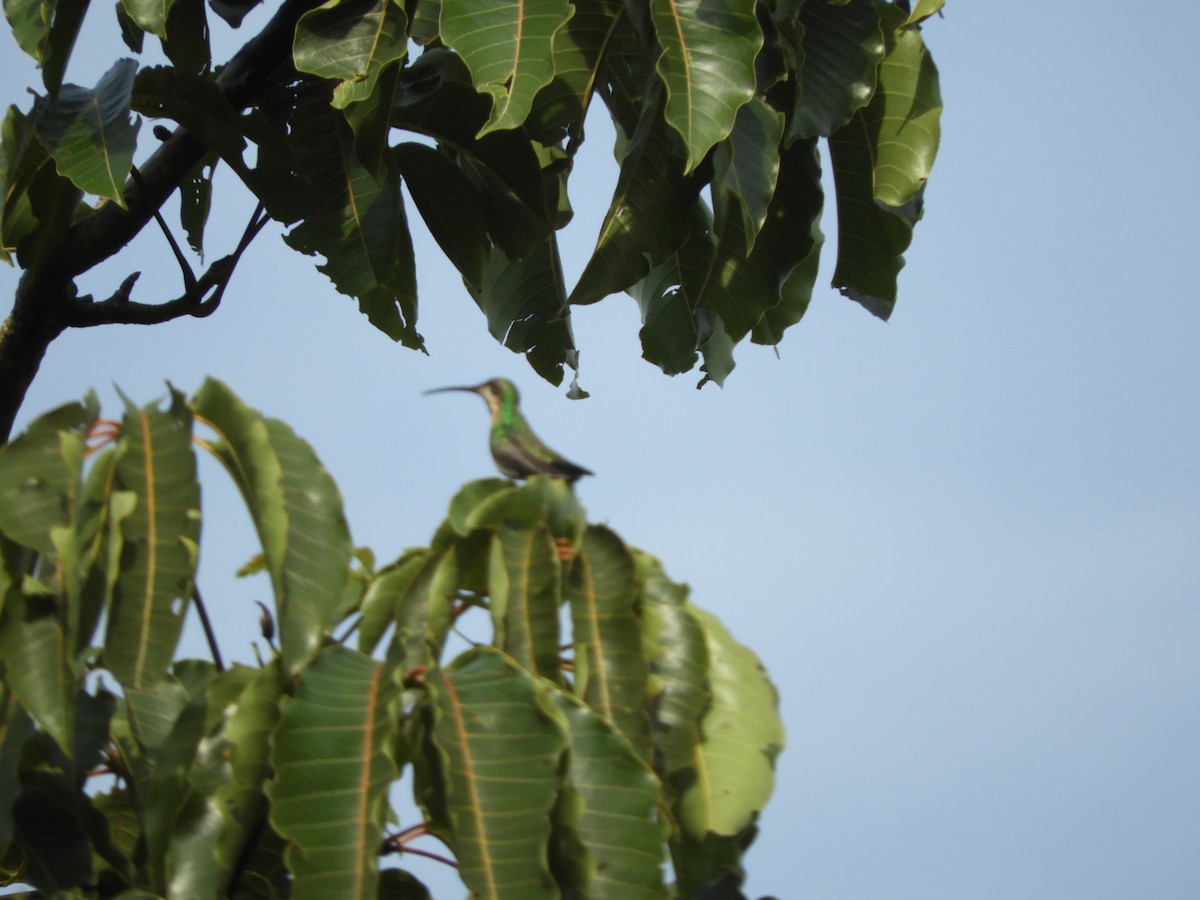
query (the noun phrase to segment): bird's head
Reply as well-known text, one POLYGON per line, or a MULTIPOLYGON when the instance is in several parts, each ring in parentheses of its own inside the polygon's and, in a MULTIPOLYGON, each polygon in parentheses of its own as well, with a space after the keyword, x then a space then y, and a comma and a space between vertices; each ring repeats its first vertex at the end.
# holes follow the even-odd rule
POLYGON ((516 386, 509 380, 502 378, 496 378, 475 386, 463 386, 447 387, 428 390, 426 394, 445 392, 465 392, 476 393, 484 399, 488 406, 490 412, 494 414, 502 408, 507 407, 511 408, 516 406, 519 401, 519 396, 516 386))

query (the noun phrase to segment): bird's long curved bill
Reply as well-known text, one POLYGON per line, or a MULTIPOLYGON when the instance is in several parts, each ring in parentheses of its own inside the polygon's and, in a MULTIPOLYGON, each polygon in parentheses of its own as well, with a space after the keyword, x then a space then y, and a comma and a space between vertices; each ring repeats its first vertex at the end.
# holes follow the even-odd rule
POLYGON ((445 392, 463 392, 478 393, 478 387, 456 386, 446 387, 431 389, 424 391, 422 395, 426 395, 445 392))

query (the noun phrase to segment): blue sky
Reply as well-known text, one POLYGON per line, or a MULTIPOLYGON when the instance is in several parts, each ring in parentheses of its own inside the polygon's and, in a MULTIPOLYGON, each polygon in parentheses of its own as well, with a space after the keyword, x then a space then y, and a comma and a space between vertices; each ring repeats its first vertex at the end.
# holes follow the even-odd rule
MULTIPOLYGON (((813 898, 1193 898, 1200 895, 1200 427, 1200 302, 1195 285, 1197 177, 1193 44, 1200 17, 1193 3, 951 3, 925 30, 943 79, 943 140, 892 321, 885 325, 829 289, 831 246, 808 317, 786 336, 779 353, 746 345, 724 390, 694 390, 698 374, 668 379, 639 358, 637 305, 621 296, 575 312, 587 401, 571 403, 493 341, 457 277, 426 237, 417 246, 427 358, 391 344, 271 229, 254 244, 216 316, 150 328, 112 327, 69 333, 53 345, 20 420, 96 387, 114 412, 113 382, 142 402, 162 394, 164 378, 190 392, 210 373, 309 439, 341 485, 354 538, 385 560, 429 539, 457 485, 492 473, 483 403, 466 396, 421 397, 423 389, 505 375, 521 385, 528 414, 548 441, 598 474, 578 487, 590 516, 655 555, 764 660, 780 690, 789 743, 749 866, 748 893, 813 898)), ((254 551, 250 524, 215 465, 204 470, 205 528, 201 580, 228 655, 246 658, 264 583, 230 577, 254 551)), ((575 179, 576 220, 562 238, 568 280, 582 269, 615 176, 602 128, 594 126, 575 179)), ((135 297, 168 299, 181 292, 160 236, 148 231, 128 254, 88 275, 82 287, 105 297, 132 268, 146 267, 135 297)), ((207 235, 214 256, 235 245, 251 204, 227 190, 207 235)), ((0 39, 2 100, 26 105, 30 67, 5 33, 0 39)), ((111 61, 101 35, 67 78, 90 85, 111 61)), ((0 314, 8 313, 17 273, 0 267, 0 314)), ((204 655, 197 628, 189 630, 188 652, 204 655)))

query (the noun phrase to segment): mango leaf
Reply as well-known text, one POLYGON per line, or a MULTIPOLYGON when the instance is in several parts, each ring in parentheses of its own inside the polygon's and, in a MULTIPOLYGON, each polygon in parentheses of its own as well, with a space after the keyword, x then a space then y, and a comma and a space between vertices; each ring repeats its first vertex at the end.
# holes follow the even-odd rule
POLYGON ((941 103, 936 71, 916 29, 895 33, 879 73, 879 84, 871 103, 829 138, 829 150, 837 190, 839 229, 838 258, 832 285, 882 319, 888 319, 896 302, 896 278, 904 264, 903 253, 911 241, 913 225, 921 218, 923 186, 938 146, 941 103))
MULTIPOLYGON (((358 629, 358 649, 365 654, 371 654, 389 626, 395 622, 399 606, 414 589, 429 559, 429 552, 423 549, 406 552, 399 560, 376 573, 367 586, 361 605, 361 618, 358 629)), ((424 587, 428 590, 428 575, 424 587)))
POLYGON ((741 216, 739 232, 750 240, 744 251, 748 254, 756 237, 766 220, 779 171, 779 145, 783 130, 784 118, 761 98, 755 97, 739 110, 730 136, 719 144, 714 155, 713 200, 717 234, 723 237, 727 230, 723 224, 732 216, 741 216))
POLYGON ((564 365, 574 363, 576 349, 571 327, 557 242, 552 234, 537 248, 523 259, 511 260, 497 247, 490 254, 480 290, 472 295, 487 316, 489 331, 496 340, 515 353, 523 354, 537 373, 552 384, 558 385, 562 382, 564 365))
POLYGON ((604 54, 617 30, 630 27, 617 0, 575 0, 573 14, 555 34, 553 40, 553 79, 538 92, 524 127, 532 137, 546 145, 559 144, 566 138, 577 144, 583 137, 583 124, 598 77, 604 54))
POLYGON ((263 787, 270 773, 270 738, 279 720, 281 699, 285 685, 281 665, 273 663, 258 670, 230 710, 222 725, 220 745, 212 750, 231 756, 229 777, 222 780, 208 800, 210 808, 215 809, 222 822, 213 850, 218 867, 226 874, 234 872, 243 847, 264 814, 263 787))
POLYGON ((851 0, 839 3, 832 0, 814 0, 801 5, 797 17, 798 44, 795 99, 792 118, 788 131, 788 143, 799 138, 828 135, 848 122, 852 114, 869 102, 875 89, 877 68, 884 55, 885 45, 874 0, 851 0))
POLYGON ((488 584, 495 635, 493 643, 531 673, 557 682, 561 674, 559 647, 559 610, 562 600, 562 577, 560 560, 552 537, 545 525, 539 524, 532 527, 502 527, 493 536, 488 584))
POLYGON ((43 83, 52 97, 57 93, 88 5, 88 0, 7 0, 3 5, 5 16, 11 26, 13 37, 21 48, 38 62, 43 71, 43 83))
POLYGON ((557 809, 555 845, 559 848, 559 863, 569 874, 569 894, 588 897, 665 898, 671 896, 663 882, 662 864, 663 830, 657 814, 661 799, 659 781, 612 725, 573 696, 561 690, 547 689, 550 698, 563 716, 570 741, 570 753, 564 794, 557 809))
POLYGON ((54 597, 30 592, 9 590, 0 619, 0 657, 4 660, 6 681, 29 715, 55 740, 64 753, 72 753, 75 721, 76 682, 59 604, 54 597))
POLYGON ((279 420, 266 419, 243 403, 222 382, 208 378, 193 400, 193 408, 219 435, 212 448, 236 482, 251 513, 262 544, 276 598, 276 613, 285 671, 296 674, 314 654, 342 598, 349 575, 351 543, 338 489, 310 446, 279 420))
POLYGON ((275 779, 266 786, 274 826, 288 842, 287 863, 295 878, 293 895, 299 898, 375 897, 378 880, 377 863, 387 808, 387 789, 398 773, 387 748, 395 727, 394 686, 383 665, 355 651, 332 645, 321 652, 300 676, 296 697, 284 702, 282 719, 271 743, 275 779))
MULTIPOLYGON (((555 211, 547 204, 547 176, 537 153, 525 134, 515 131, 495 131, 476 137, 487 116, 488 99, 476 93, 463 61, 445 47, 428 50, 401 75, 391 122, 396 127, 425 135, 439 142, 439 151, 449 156, 482 198, 481 208, 487 218, 489 238, 511 258, 521 258, 540 245, 554 230, 555 211)), ((427 208, 444 201, 436 195, 423 205, 427 208)))
POLYGON ((191 443, 192 415, 182 394, 171 388, 170 407, 164 411, 151 404, 139 409, 125 397, 126 414, 121 427, 121 440, 127 449, 116 461, 114 487, 132 493, 137 500, 130 514, 120 523, 122 544, 105 641, 105 665, 124 687, 144 687, 161 679, 172 659, 192 592, 199 533, 199 489, 191 443))
POLYGON ((592 708, 620 730, 641 760, 649 759, 649 725, 647 714, 648 667, 646 658, 641 654, 641 626, 637 610, 638 593, 634 562, 628 550, 613 532, 601 526, 590 525, 584 534, 582 546, 574 558, 568 581, 568 590, 574 641, 574 681, 576 693, 592 708))
POLYGON ((811 290, 811 281, 807 284, 808 292, 804 292, 804 284, 790 283, 789 276, 813 252, 821 233, 815 224, 819 219, 822 206, 819 169, 814 141, 797 142, 781 152, 779 178, 766 220, 748 256, 741 251, 750 241, 741 232, 741 221, 730 219, 721 240, 711 275, 698 302, 714 310, 719 316, 726 332, 736 343, 758 324, 768 310, 784 301, 783 289, 790 284, 802 292, 800 298, 788 298, 789 308, 799 307, 802 314, 811 290), (807 219, 799 219, 802 210, 807 219))
POLYGON ((782 340, 785 331, 800 320, 807 310, 816 278, 824 239, 820 224, 824 204, 819 157, 815 139, 795 142, 783 152, 780 178, 775 199, 769 213, 770 228, 764 228, 775 248, 776 258, 784 260, 778 271, 782 277, 778 290, 779 302, 765 310, 760 320, 753 326, 751 338, 754 343, 776 345, 782 340), (791 241, 784 235, 791 231, 791 241))
POLYGON ((946 0, 916 0, 907 19, 903 23, 903 27, 908 28, 919 24, 934 15, 939 14, 946 0))
POLYGON ((874 167, 874 197, 877 202, 900 208, 910 202, 924 186, 932 167, 940 139, 940 119, 942 104, 937 70, 918 29, 910 29, 895 34, 879 72, 879 86, 865 116, 875 150, 874 167))
POLYGON ((688 230, 682 243, 641 280, 628 289, 641 309, 642 327, 639 333, 645 359, 658 366, 669 376, 689 371, 695 366, 698 351, 710 338, 713 330, 712 319, 707 309, 698 304, 711 273, 715 252, 711 215, 704 204, 696 203, 688 215, 688 230))
POLYGON ((52 558, 56 551, 51 535, 52 527, 68 524, 77 494, 83 451, 83 436, 98 414, 98 405, 94 392, 89 392, 83 401, 66 404, 38 418, 8 444, 0 448, 0 530, 15 542, 34 549, 45 556, 52 558))
POLYGON ((165 37, 162 41, 163 51, 181 78, 190 83, 195 83, 203 79, 211 70, 211 52, 208 27, 204 0, 172 0, 167 17, 165 37))
POLYGON ((301 85, 286 107, 284 128, 291 129, 291 142, 298 152, 293 165, 282 166, 260 159, 249 180, 273 218, 287 224, 296 223, 284 239, 292 248, 308 255, 322 254, 327 262, 318 267, 341 293, 358 299, 360 309, 383 333, 413 349, 423 349, 423 340, 415 329, 417 311, 415 265, 397 169, 391 166, 381 182, 361 162, 345 117, 330 107, 330 85, 319 83, 301 85))
POLYGON ((568 743, 552 709, 548 709, 540 687, 531 675, 494 648, 478 647, 465 653, 448 666, 431 673, 426 684, 432 701, 433 724, 430 738, 437 753, 460 876, 475 896, 486 897, 556 898, 560 895, 545 861, 545 849, 552 833, 550 815, 557 796, 560 762, 568 743))
POLYGON ((442 0, 440 30, 443 41, 461 57, 469 69, 476 90, 492 98, 492 111, 479 134, 520 126, 528 114, 535 96, 554 77, 553 41, 555 34, 570 17, 573 9, 568 0, 530 0, 520 3, 496 0, 442 0))
POLYGON ((695 749, 700 737, 698 724, 709 703, 708 676, 708 653, 703 627, 688 607, 688 588, 668 579, 659 561, 646 553, 635 553, 642 590, 642 615, 643 637, 649 659, 649 696, 651 715, 651 736, 656 752, 656 769, 665 782, 676 783, 674 775, 682 770, 692 770, 695 762, 695 749))
MULTIPOLYGON (((520 487, 507 482, 508 490, 488 492, 478 500, 466 515, 467 530, 479 528, 498 528, 517 523, 533 526, 544 523, 554 537, 568 539, 574 544, 578 543, 585 527, 584 509, 570 486, 562 480, 543 476, 532 476, 520 487)), ((485 490, 492 485, 492 479, 474 483, 485 490)))
POLYGON ((69 84, 63 85, 54 99, 39 98, 35 100, 36 128, 39 139, 56 161, 59 170, 84 192, 110 199, 124 207, 123 187, 131 166, 140 122, 131 122, 129 112, 133 79, 138 65, 132 59, 117 60, 92 90, 69 84))
MULTIPOLYGON (((661 107, 647 99, 645 112, 624 153, 614 195, 601 227, 594 251, 569 298, 571 305, 596 302, 608 295, 628 288, 646 276, 652 267, 667 257, 684 238, 688 211, 695 201, 699 183, 684 176, 681 171, 682 154, 677 141, 665 127, 660 116, 661 107)), ((660 97, 661 93, 656 87, 651 96, 660 97)))
MULTIPOLYGON (((15 798, 19 790, 19 766, 25 741, 36 731, 33 720, 10 692, 5 692, 4 701, 0 709, 0 797, 15 798)), ((9 800, 0 806, 0 853, 5 853, 14 835, 14 826, 12 814, 12 804, 9 800)))
POLYGON ((151 33, 162 39, 166 38, 168 18, 176 0, 120 0, 120 5, 131 21, 142 31, 151 33))
POLYGON ((381 72, 388 64, 404 58, 406 54, 408 20, 402 5, 394 0, 331 0, 304 13, 297 24, 293 49, 293 59, 298 70, 342 82, 334 89, 333 106, 339 109, 370 95, 381 72))
POLYGON ((692 171, 715 144, 727 137, 732 129, 738 109, 754 95, 755 83, 754 60, 764 41, 755 14, 755 0, 651 0, 650 7, 655 30, 663 52, 657 63, 657 71, 667 89, 666 120, 682 137, 686 146, 686 171, 692 171))
POLYGON ((35 136, 34 121, 15 106, 10 106, 0 127, 0 260, 11 263, 13 254, 25 238, 38 228, 39 219, 34 210, 29 188, 41 170, 48 167, 50 158, 35 136))
POLYGON ((700 724, 701 740, 696 750, 695 766, 699 775, 678 800, 678 819, 685 835, 694 840, 702 840, 709 832, 730 837, 744 832, 762 810, 773 789, 775 759, 784 746, 784 733, 778 710, 778 696, 759 660, 748 648, 736 642, 717 618, 695 606, 687 609, 702 627, 707 649, 710 704, 700 724))
POLYGON ((209 154, 192 168, 180 184, 180 219, 190 247, 203 259, 203 241, 205 228, 211 208, 212 180, 217 157, 213 154, 209 154))
MULTIPOLYGON (((166 118, 179 123, 197 136, 231 165, 239 174, 247 171, 241 157, 246 144, 245 131, 253 130, 254 136, 266 142, 260 122, 254 115, 242 116, 228 101, 215 85, 208 82, 183 81, 174 68, 162 66, 140 68, 135 77, 131 94, 131 105, 134 110, 152 118, 166 118)), ((286 146, 281 149, 279 142, 267 145, 266 152, 273 154, 287 154, 286 146)))

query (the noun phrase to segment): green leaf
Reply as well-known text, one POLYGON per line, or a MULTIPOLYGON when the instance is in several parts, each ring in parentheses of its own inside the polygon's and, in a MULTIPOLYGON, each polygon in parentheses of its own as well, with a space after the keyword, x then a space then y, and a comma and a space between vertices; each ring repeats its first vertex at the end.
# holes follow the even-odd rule
POLYGON ((568 0, 527 0, 518 4, 505 0, 442 0, 440 30, 443 41, 461 57, 469 69, 476 89, 492 98, 492 113, 478 134, 517 127, 526 119, 537 92, 554 78, 553 41, 555 34, 572 15, 573 9, 568 0))
POLYGON ((408 20, 402 4, 393 0, 331 0, 302 14, 296 28, 293 53, 296 69, 324 78, 342 81, 334 90, 333 107, 343 108, 353 101, 364 99, 370 95, 381 72, 388 64, 403 59, 406 54, 408 20))
MULTIPOLYGON (((370 580, 363 597, 361 607, 362 614, 358 629, 358 649, 365 654, 371 654, 389 626, 396 620, 399 607, 415 588, 422 573, 426 572, 430 554, 424 550, 408 551, 393 564, 382 569, 370 580)), ((428 571, 424 587, 428 590, 428 571)))
POLYGON ((488 220, 483 209, 482 195, 478 189, 444 152, 416 143, 406 141, 393 150, 397 167, 423 219, 442 250, 459 271, 468 289, 474 293, 482 291, 485 269, 489 259, 488 220))
POLYGON ((137 502, 120 524, 122 543, 105 643, 105 665, 124 687, 147 687, 162 678, 173 656, 192 591, 199 531, 199 489, 191 443, 192 415, 182 394, 172 389, 170 407, 164 411, 151 404, 139 409, 126 398, 126 414, 121 427, 121 441, 127 447, 116 463, 115 488, 133 493, 137 502))
POLYGON ((944 5, 945 0, 916 0, 907 19, 903 23, 902 27, 909 28, 922 22, 926 19, 938 14, 944 5))
POLYGON ((837 192, 839 228, 838 258, 832 285, 879 317, 887 320, 895 306, 897 277, 904 264, 903 253, 911 241, 913 225, 921 218, 923 186, 938 146, 941 103, 936 71, 916 29, 897 34, 880 69, 878 89, 869 105, 829 138, 829 149, 837 192))
MULTIPOLYGON (((575 545, 581 538, 585 524, 583 507, 569 485, 564 480, 543 476, 532 476, 523 485, 515 486, 508 482, 508 490, 493 492, 482 498, 470 511, 466 518, 467 529, 496 528, 521 523, 532 527, 544 522, 555 538, 567 538, 575 545)), ((490 479, 474 484, 486 486, 490 485, 490 479)))
POLYGON ((573 363, 576 351, 570 323, 560 259, 556 239, 552 235, 523 259, 511 260, 498 247, 492 250, 483 277, 481 289, 472 293, 477 303, 487 316, 489 333, 513 353, 523 354, 537 373, 555 386, 562 382, 564 365, 573 363))
POLYGON ((394 687, 383 665, 357 652, 336 646, 326 648, 301 674, 296 696, 284 703, 282 718, 271 745, 275 779, 267 785, 272 824, 289 843, 287 865, 295 877, 294 896, 300 898, 374 897, 378 887, 377 863, 387 809, 387 789, 398 773, 387 748, 395 728, 394 687))
POLYGON ((706 343, 713 331, 712 317, 699 301, 711 273, 714 257, 711 214, 703 203, 696 203, 689 214, 688 231, 682 243, 629 291, 641 308, 642 327, 639 333, 645 359, 661 368, 666 374, 673 375, 691 370, 695 365, 698 350, 706 343))
POLYGON ((11 590, 0 614, 0 659, 4 660, 5 678, 22 705, 42 729, 50 734, 65 754, 72 754, 74 741, 76 684, 59 603, 52 597, 11 590))
MULTIPOLYGON (((571 304, 588 304, 628 288, 646 276, 652 267, 667 257, 685 238, 688 212, 694 202, 700 183, 684 177, 681 171, 682 156, 677 142, 662 122, 659 105, 648 100, 644 114, 621 159, 621 168, 613 198, 600 230, 594 251, 569 298, 571 304)), ((658 90, 654 89, 651 96, 658 96, 658 90)))
POLYGON ((562 601, 562 571, 557 549, 549 529, 541 524, 531 527, 502 527, 493 536, 488 584, 495 632, 494 643, 528 671, 556 682, 561 676, 559 643, 559 611, 562 601))
POLYGON ((30 189, 37 175, 48 166, 52 169, 50 158, 34 134, 34 120, 20 111, 16 106, 10 106, 0 127, 0 259, 12 263, 11 254, 16 251, 24 239, 38 228, 39 220, 30 197, 30 189))
POLYGON ((797 268, 819 250, 821 233, 817 225, 822 209, 819 166, 814 141, 796 142, 781 152, 779 178, 766 220, 748 256, 741 250, 750 243, 738 220, 729 220, 719 246, 712 273, 698 302, 714 310, 718 314, 726 332, 737 343, 759 323, 769 310, 783 303, 797 319, 806 307, 811 290, 811 281, 792 281, 791 276, 797 268), (784 288, 799 292, 799 296, 784 296, 784 288))
POLYGON ((222 743, 212 751, 230 754, 230 777, 222 781, 208 801, 221 817, 222 823, 214 848, 217 863, 225 874, 234 872, 239 858, 264 813, 263 787, 270 773, 270 738, 279 720, 281 699, 285 685, 281 667, 275 662, 257 671, 222 724, 222 743))
MULTIPOLYGON (((165 118, 179 123, 192 132, 223 158, 239 173, 247 171, 242 159, 246 132, 252 133, 254 137, 265 141, 259 118, 243 116, 227 101, 219 89, 210 82, 182 81, 174 67, 157 66, 140 69, 135 77, 131 97, 131 108, 151 118, 165 118)), ((288 153, 279 141, 268 145, 265 152, 274 157, 288 153)))
POLYGON ((848 122, 852 114, 869 102, 875 89, 877 68, 884 55, 885 46, 875 3, 871 0, 850 0, 844 3, 833 0, 814 0, 801 4, 797 19, 799 41, 794 109, 788 132, 788 143, 799 138, 828 135, 848 122))
POLYGON ((622 732, 642 760, 649 759, 649 725, 647 715, 648 665, 641 649, 641 627, 637 609, 638 593, 634 562, 628 550, 613 532, 601 526, 591 525, 584 534, 582 546, 574 558, 568 581, 568 590, 574 641, 574 683, 576 692, 588 705, 622 732))
POLYGON ((779 145, 783 130, 783 115, 773 110, 763 99, 756 97, 739 109, 731 135, 718 145, 714 158, 713 198, 717 235, 725 235, 724 223, 732 216, 741 216, 739 232, 749 239, 745 254, 752 250, 754 240, 766 221, 779 172, 779 145))
POLYGON ((14 835, 14 824, 12 814, 12 798, 16 797, 20 787, 19 776, 19 766, 24 745, 35 730, 34 722, 9 691, 4 691, 4 701, 0 711, 0 797, 8 798, 0 805, 0 854, 5 854, 14 835))
POLYGON ((346 589, 352 547, 338 489, 310 446, 279 420, 266 419, 243 403, 222 382, 208 378, 192 402, 194 409, 219 435, 212 449, 234 478, 255 522, 274 588, 282 654, 286 672, 296 674, 316 652, 346 589))
POLYGON ((391 165, 381 182, 361 162, 345 117, 330 107, 330 84, 301 85, 288 109, 288 126, 297 157, 295 165, 282 167, 261 159, 250 180, 272 217, 286 224, 298 222, 284 238, 291 247, 307 255, 322 254, 327 262, 318 267, 341 293, 357 298, 361 310, 383 333, 411 348, 423 349, 423 340, 414 328, 417 314, 415 265, 397 169, 391 165))
POLYGON ((754 60, 764 41, 756 18, 754 0, 651 0, 650 7, 655 30, 663 50, 656 67, 668 93, 665 115, 667 121, 682 137, 687 148, 686 171, 695 170, 710 148, 730 134, 738 109, 753 96, 755 88, 754 60))
POLYGON ((37 98, 35 104, 37 136, 56 161, 59 170, 84 192, 110 199, 124 207, 122 190, 131 165, 140 123, 131 122, 129 113, 132 86, 137 63, 124 58, 113 65, 92 90, 69 84, 63 85, 55 99, 37 98))
POLYGON ((570 887, 582 897, 665 898, 671 896, 663 882, 662 863, 663 834, 656 815, 661 798, 658 780, 613 726, 574 697, 561 690, 547 690, 550 697, 566 721, 570 745, 567 787, 559 806, 556 837, 570 880, 570 887), (574 839, 567 845, 561 832, 568 831, 574 839))
POLYGON ((53 96, 58 92, 66 65, 70 57, 80 26, 88 5, 87 0, 4 0, 4 13, 11 27, 13 36, 19 46, 39 63, 43 71, 43 81, 48 92, 53 96))
POLYGON ((656 769, 666 782, 675 782, 672 776, 683 770, 692 771, 695 763, 695 750, 700 738, 699 723, 708 705, 708 653, 703 627, 688 607, 688 588, 668 579, 659 561, 645 553, 636 553, 636 558, 642 589, 642 614, 643 636, 649 659, 649 707, 651 711, 651 736, 656 752, 656 769))
POLYGON ((82 462, 83 438, 98 412, 95 394, 90 392, 84 401, 63 405, 37 419, 21 434, 0 449, 0 530, 13 540, 52 558, 57 551, 51 536, 52 527, 69 524, 71 509, 75 501, 82 462))
POLYGON ((784 733, 778 710, 778 696, 760 661, 749 649, 735 641, 718 619, 696 606, 687 607, 703 629, 709 662, 707 679, 712 702, 700 723, 701 741, 696 750, 695 765, 699 775, 678 800, 678 818, 686 837, 701 841, 708 832, 732 837, 746 830, 762 810, 774 787, 774 761, 784 745, 784 733))
POLYGON ((204 0, 173 0, 167 19, 166 36, 162 43, 164 52, 182 79, 194 84, 207 76, 211 68, 211 52, 204 0))
POLYGON ((895 208, 910 202, 924 186, 932 167, 940 139, 940 119, 942 104, 937 70, 918 30, 908 29, 896 35, 880 68, 878 89, 865 115, 875 152, 874 165, 874 199, 895 208))
POLYGON ((142 31, 151 33, 162 39, 166 39, 168 18, 176 0, 120 0, 121 6, 132 22, 138 26, 142 31))
MULTIPOLYGON (((438 142, 440 152, 449 157, 482 197, 478 203, 487 217, 489 238, 511 258, 522 258, 543 242, 554 229, 557 210, 547 204, 547 179, 558 184, 558 174, 544 171, 542 160, 526 135, 516 131, 494 131, 477 138, 477 134, 487 115, 488 100, 476 93, 463 62, 448 49, 429 49, 402 74, 392 121, 393 126, 428 136, 438 142)), ((428 205, 444 202, 436 194, 428 205)))
POLYGON ((203 259, 203 240, 205 228, 211 208, 212 180, 217 157, 213 154, 209 154, 191 169, 180 185, 180 220, 187 236, 189 246, 203 259))
POLYGON ((462 655, 449 666, 430 674, 426 685, 433 701, 433 728, 430 736, 438 754, 460 876, 476 897, 556 898, 560 896, 544 859, 551 832, 550 814, 557 795, 560 761, 568 743, 552 711, 544 708, 541 690, 531 675, 497 650, 480 646, 462 655))

